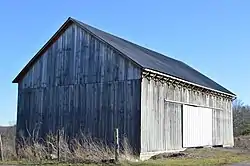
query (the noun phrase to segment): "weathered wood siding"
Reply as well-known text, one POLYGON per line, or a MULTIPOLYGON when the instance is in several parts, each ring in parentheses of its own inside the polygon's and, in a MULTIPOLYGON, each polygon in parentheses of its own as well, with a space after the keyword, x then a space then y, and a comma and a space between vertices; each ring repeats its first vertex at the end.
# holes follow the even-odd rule
POLYGON ((75 25, 71 25, 35 64, 21 81, 18 86, 18 103, 17 126, 18 131, 23 131, 25 135, 36 130, 39 136, 44 136, 50 132, 54 133, 59 129, 64 129, 65 134, 71 138, 81 131, 109 142, 113 142, 114 136, 114 128, 118 127, 121 138, 126 135, 130 143, 138 152, 140 144, 140 100, 141 72, 139 68, 115 50, 106 44, 100 41, 86 31, 75 25))
POLYGON ((166 83, 159 82, 158 80, 154 79, 142 78, 141 97, 141 153, 163 151, 167 151, 178 150, 182 149, 182 106, 181 104, 166 102, 165 99, 170 100, 211 107, 216 108, 220 108, 219 110, 213 109, 213 120, 212 124, 213 132, 213 145, 233 145, 232 115, 232 104, 231 100, 217 96, 204 93, 197 91, 191 90, 184 87, 178 86, 173 86, 170 82, 166 83))

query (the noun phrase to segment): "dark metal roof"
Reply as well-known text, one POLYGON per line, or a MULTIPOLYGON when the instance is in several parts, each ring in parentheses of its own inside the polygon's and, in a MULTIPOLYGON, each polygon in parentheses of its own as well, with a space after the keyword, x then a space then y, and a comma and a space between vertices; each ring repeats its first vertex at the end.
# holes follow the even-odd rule
MULTIPOLYGON (((168 75, 173 76, 186 81, 200 85, 204 87, 236 96, 228 90, 206 76, 184 63, 151 50, 138 45, 118 37, 100 30, 74 19, 70 18, 67 20, 68 22, 72 21, 84 29, 90 32, 97 37, 110 45, 119 51, 137 64, 144 68, 151 69, 168 75)), ((12 82, 18 82, 17 78, 12 82)))

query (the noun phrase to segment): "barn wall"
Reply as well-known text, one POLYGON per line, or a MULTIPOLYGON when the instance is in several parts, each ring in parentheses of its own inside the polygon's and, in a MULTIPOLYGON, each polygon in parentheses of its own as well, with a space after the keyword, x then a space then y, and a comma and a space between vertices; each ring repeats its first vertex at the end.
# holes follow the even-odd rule
POLYGON ((232 104, 231 100, 212 95, 210 95, 182 87, 176 87, 168 83, 162 83, 154 79, 142 78, 141 103, 141 153, 179 150, 182 149, 182 105, 180 104, 172 103, 164 101, 164 99, 188 103, 217 108, 221 108, 222 110, 213 109, 213 120, 212 124, 213 132, 213 145, 233 145, 232 115, 232 104))
POLYGON ((31 133, 35 130, 38 136, 45 136, 50 132, 55 133, 57 129, 63 129, 66 135, 72 137, 81 131, 109 142, 113 142, 114 136, 114 128, 119 127, 120 137, 126 136, 134 148, 139 149, 140 142, 140 99, 141 73, 140 69, 113 49, 100 41, 85 31, 75 25, 71 25, 61 36, 41 57, 29 71, 19 84, 18 101, 17 130, 22 131, 26 134, 31 133))

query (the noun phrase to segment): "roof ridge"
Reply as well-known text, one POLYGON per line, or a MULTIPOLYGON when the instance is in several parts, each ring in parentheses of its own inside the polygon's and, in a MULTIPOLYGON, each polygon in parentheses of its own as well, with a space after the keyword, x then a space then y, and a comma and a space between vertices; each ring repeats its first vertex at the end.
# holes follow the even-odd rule
POLYGON ((140 67, 145 69, 149 69, 163 73, 176 78, 182 79, 183 81, 187 81, 211 89, 234 96, 234 94, 211 79, 192 67, 181 61, 165 55, 154 50, 140 45, 135 42, 129 41, 123 38, 104 31, 82 22, 70 16, 67 20, 58 30, 39 51, 35 55, 21 71, 16 77, 13 81, 15 83, 19 82, 30 69, 43 54, 54 42, 70 25, 75 24, 85 30, 92 35, 93 35, 100 40, 111 46, 119 52, 125 57, 133 62, 140 67))
MULTIPOLYGON (((121 47, 120 48, 108 41, 106 40, 112 40, 110 41, 115 42, 112 38, 119 40, 125 43, 122 44, 129 44, 132 48, 133 46, 134 51, 138 52, 138 50, 145 54, 142 55, 148 57, 143 57, 149 59, 150 61, 150 65, 146 65, 139 62, 139 64, 145 68, 147 68, 162 72, 169 75, 188 81, 198 84, 202 85, 202 86, 217 90, 230 94, 234 94, 214 81, 208 77, 182 61, 165 55, 149 48, 144 47, 136 43, 127 40, 123 38, 104 31, 90 25, 84 23, 78 20, 74 19, 75 21, 89 30, 93 30, 96 31, 91 33, 93 33, 99 37, 104 38, 103 40, 114 47, 121 52, 125 48, 121 47), (110 37, 106 39, 105 40, 104 36, 100 36, 97 34, 95 34, 95 32, 102 33, 102 35, 106 35, 110 37), (192 79, 188 79, 186 78, 191 77, 190 73, 192 73, 192 79), (152 67, 154 66, 158 66, 159 69, 156 69, 157 67, 152 67), (213 88, 209 87, 209 85, 213 86, 213 88), (178 74, 181 72, 181 75, 178 74)), ((137 62, 134 58, 135 57, 131 58, 133 61, 137 62)), ((127 56, 132 56, 125 53, 123 53, 127 56)))
POLYGON ((140 50, 146 53, 144 49, 148 50, 147 51, 156 53, 161 56, 172 59, 172 60, 181 62, 183 62, 179 60, 171 57, 167 55, 161 54, 163 53, 158 52, 155 50, 151 48, 148 48, 144 46, 142 46, 138 43, 134 42, 132 42, 117 35, 112 34, 108 32, 102 30, 88 24, 84 23, 83 22, 73 18, 70 19, 74 19, 73 20, 80 23, 84 25, 94 29, 102 32, 108 35, 110 35, 114 37, 124 41, 125 42, 129 43, 129 44, 137 46, 140 50))
MULTIPOLYGON (((160 53, 145 47, 141 46, 138 44, 132 42, 120 37, 104 31, 92 26, 75 19, 72 20, 76 21, 79 25, 80 23, 80 26, 85 26, 82 28, 86 29, 85 28, 92 33, 93 33, 99 37, 95 32, 91 31, 92 28, 94 30, 100 32, 106 35, 111 36, 116 39, 123 41, 127 44, 128 44, 133 47, 135 46, 142 52, 147 55, 147 57, 153 61, 157 58, 151 56, 152 52, 153 53, 158 56, 158 58, 162 58, 169 61, 169 60, 178 62, 182 62, 180 61, 175 59, 168 56, 166 56, 160 53)), ((109 41, 108 44, 112 46, 118 50, 122 52, 121 50, 111 43, 109 41)), ((164 65, 164 63, 160 61, 157 62, 161 64, 162 65, 164 65)), ((107 42, 105 39, 101 39, 103 40, 107 42)), ((127 57, 126 53, 122 53, 125 54, 127 57)), ((134 59, 131 60, 135 61, 137 63, 134 59)), ((141 67, 146 67, 144 66, 143 66, 141 67)), ((111 38, 110 40, 112 40, 111 38)))

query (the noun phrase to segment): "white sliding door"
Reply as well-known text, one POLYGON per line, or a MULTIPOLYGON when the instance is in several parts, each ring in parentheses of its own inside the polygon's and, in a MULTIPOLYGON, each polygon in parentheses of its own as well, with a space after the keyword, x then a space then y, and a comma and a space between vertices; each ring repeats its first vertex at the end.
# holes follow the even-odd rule
POLYGON ((207 146, 212 145, 212 109, 200 107, 196 107, 187 105, 183 105, 183 147, 192 147, 207 146))

